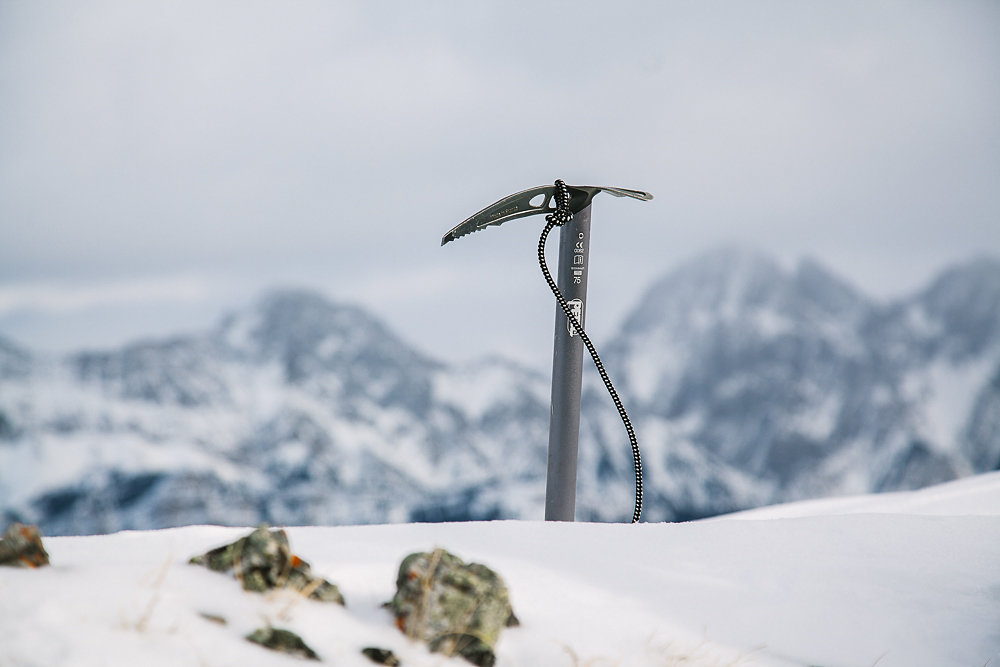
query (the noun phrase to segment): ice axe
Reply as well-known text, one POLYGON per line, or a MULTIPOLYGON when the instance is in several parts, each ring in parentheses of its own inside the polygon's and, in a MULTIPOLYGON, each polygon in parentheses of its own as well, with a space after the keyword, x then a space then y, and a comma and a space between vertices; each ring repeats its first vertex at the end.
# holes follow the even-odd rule
POLYGON ((540 186, 510 195, 473 215, 449 231, 442 239, 442 245, 471 233, 516 219, 546 213, 546 224, 539 240, 538 257, 541 270, 558 303, 555 326, 545 511, 545 519, 551 521, 573 521, 575 517, 576 488, 582 378, 582 352, 587 348, 619 412, 631 443, 635 469, 635 503, 632 521, 639 521, 642 505, 642 477, 641 460, 635 435, 625 410, 584 327, 590 243, 591 205, 593 198, 601 192, 647 201, 653 198, 651 193, 623 188, 588 186, 569 186, 559 179, 551 186, 540 186), (559 250, 558 283, 553 280, 545 262, 544 250, 548 234, 554 226, 561 226, 559 250))

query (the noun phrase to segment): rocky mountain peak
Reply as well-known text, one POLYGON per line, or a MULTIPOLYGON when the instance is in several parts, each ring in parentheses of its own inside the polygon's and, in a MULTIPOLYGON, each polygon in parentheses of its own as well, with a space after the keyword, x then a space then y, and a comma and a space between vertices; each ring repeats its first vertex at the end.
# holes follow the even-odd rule
POLYGON ((792 279, 797 297, 834 317, 845 317, 856 318, 872 306, 866 296, 814 259, 805 258, 799 264, 792 279))
POLYGON ((751 306, 768 302, 773 298, 774 288, 781 282, 783 274, 781 268, 773 259, 762 253, 735 246, 722 246, 697 256, 668 273, 649 288, 625 323, 625 329, 639 333, 668 324, 675 328, 682 327, 698 312, 724 313, 733 316, 751 306))
POLYGON ((946 271, 910 302, 909 307, 919 309, 919 315, 938 336, 949 339, 941 350, 956 358, 966 358, 980 353, 1000 339, 1000 258, 980 258, 956 266, 946 271))
POLYGON ((669 332, 670 336, 683 339, 704 336, 706 326, 716 327, 721 324, 748 333, 753 332, 765 336, 805 329, 830 331, 848 324, 853 325, 865 317, 873 306, 864 295, 814 260, 804 259, 795 270, 786 270, 772 257, 762 252, 731 246, 724 246, 700 255, 664 276, 647 291, 622 327, 622 336, 642 336, 653 331, 669 332))
POLYGON ((249 306, 224 318, 217 332, 219 339, 229 348, 255 358, 281 356, 297 350, 313 349, 321 342, 333 336, 346 336, 354 328, 376 329, 380 326, 368 314, 356 307, 336 304, 313 290, 285 288, 269 291, 249 306))
POLYGON ((32 361, 32 354, 12 341, 0 336, 0 378, 7 377, 19 377, 23 376, 29 372, 32 361))
POLYGON ((285 364, 288 380, 299 380, 319 370, 329 370, 336 367, 346 368, 359 363, 402 368, 429 367, 435 364, 397 337, 385 324, 360 307, 333 302, 315 290, 286 288, 270 291, 249 307, 223 319, 216 332, 216 338, 226 352, 260 362, 276 361, 285 364))

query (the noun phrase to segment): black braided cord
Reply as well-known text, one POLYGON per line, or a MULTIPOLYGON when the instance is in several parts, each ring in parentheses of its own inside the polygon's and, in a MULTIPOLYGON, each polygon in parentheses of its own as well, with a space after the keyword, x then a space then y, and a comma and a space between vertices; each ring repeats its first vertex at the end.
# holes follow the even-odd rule
POLYGON ((548 270, 545 258, 545 247, 548 235, 554 226, 562 226, 573 219, 573 214, 569 207, 570 196, 566 184, 561 180, 555 180, 556 210, 546 216, 547 223, 542 232, 538 246, 538 257, 540 267, 548 285, 572 326, 580 335, 618 411, 630 440, 634 462, 635 480, 635 502, 632 523, 638 522, 641 514, 643 497, 643 489, 641 457, 635 433, 623 404, 608 375, 595 347, 574 314, 548 270))

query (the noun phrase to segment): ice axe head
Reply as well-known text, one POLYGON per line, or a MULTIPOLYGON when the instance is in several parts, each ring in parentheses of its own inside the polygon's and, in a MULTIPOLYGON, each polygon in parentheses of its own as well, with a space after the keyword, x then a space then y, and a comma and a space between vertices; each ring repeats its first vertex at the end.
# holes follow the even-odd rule
POLYGON ((623 405, 584 327, 584 308, 587 286, 591 201, 600 192, 647 201, 653 198, 649 193, 631 189, 589 186, 570 186, 558 179, 554 185, 535 187, 506 197, 470 217, 449 231, 442 239, 442 244, 479 230, 515 219, 543 213, 548 214, 538 242, 538 258, 541 271, 558 304, 554 342, 545 520, 572 521, 575 516, 577 457, 580 421, 583 346, 587 348, 621 416, 631 444, 636 470, 636 499, 632 522, 639 521, 642 504, 642 482, 641 459, 635 434, 623 405), (560 225, 559 284, 553 278, 545 260, 545 244, 550 231, 560 225))
MULTIPOLYGON (((553 184, 531 188, 508 196, 487 207, 463 221, 448 232, 442 239, 441 245, 471 233, 512 220, 538 214, 548 214, 555 210, 554 200, 556 188, 553 184)), ((628 197, 646 201, 653 199, 652 194, 637 190, 613 187, 593 186, 566 186, 570 195, 569 208, 573 213, 577 213, 587 207, 598 193, 605 192, 618 197, 628 197)))

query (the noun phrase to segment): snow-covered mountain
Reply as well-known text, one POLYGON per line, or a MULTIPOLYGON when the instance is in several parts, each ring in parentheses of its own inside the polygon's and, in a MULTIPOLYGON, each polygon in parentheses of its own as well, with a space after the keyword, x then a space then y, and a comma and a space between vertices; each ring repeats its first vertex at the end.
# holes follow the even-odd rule
POLYGON ((644 425, 651 492, 683 516, 761 501, 772 502, 831 495, 917 488, 1000 466, 1000 261, 984 259, 953 267, 916 295, 888 304, 877 303, 812 261, 805 261, 789 272, 763 254, 723 247, 674 270, 651 286, 608 349, 608 365, 618 370, 635 421, 644 425), (681 455, 700 478, 707 469, 733 480, 708 494, 696 483, 680 494, 676 473, 681 455))
MULTIPOLYGON (((483 518, 540 518, 543 506, 549 391, 546 375, 499 358, 458 366, 431 359, 402 340, 362 307, 335 303, 307 290, 280 290, 225 318, 210 332, 53 359, 0 340, 0 519, 38 522, 47 534, 71 534, 191 524, 321 524, 483 518)), ((1000 467, 1000 260, 984 259, 951 268, 920 293, 889 304, 879 304, 811 261, 789 272, 765 255, 729 248, 703 254, 653 284, 613 339, 599 345, 638 430, 646 468, 646 520, 684 519, 798 498, 913 488, 1000 467)), ((600 520, 628 519, 632 500, 632 462, 624 430, 595 373, 587 378, 581 440, 578 518, 600 520)))
POLYGON ((225 318, 216 329, 203 335, 140 343, 107 352, 84 352, 59 360, 38 361, 7 342, 0 367, 6 369, 0 385, 0 423, 7 435, 0 445, 0 504, 6 517, 39 522, 48 533, 104 532, 124 528, 179 525, 198 522, 312 524, 353 523, 493 515, 524 511, 539 498, 536 468, 543 466, 547 391, 545 377, 502 361, 486 361, 470 367, 446 367, 415 351, 362 309, 330 302, 310 291, 288 290, 270 293, 248 310, 225 318), (483 505, 473 501, 493 487, 514 493, 518 503, 483 505), (526 480, 531 493, 517 492, 526 480))

